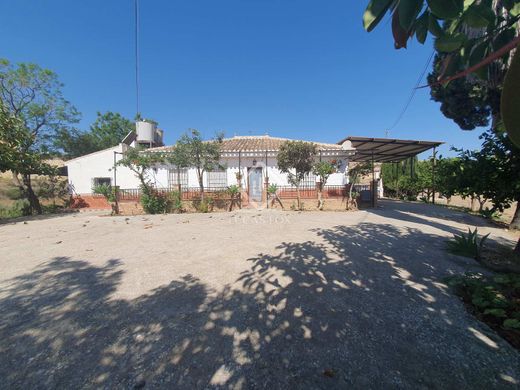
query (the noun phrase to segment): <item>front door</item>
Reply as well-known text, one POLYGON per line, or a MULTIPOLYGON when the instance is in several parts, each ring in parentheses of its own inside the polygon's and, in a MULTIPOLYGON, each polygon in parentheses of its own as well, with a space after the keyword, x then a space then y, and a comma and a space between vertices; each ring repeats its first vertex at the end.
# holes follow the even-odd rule
POLYGON ((249 194, 250 200, 261 202, 262 200, 262 168, 257 167, 253 167, 248 169, 249 194))

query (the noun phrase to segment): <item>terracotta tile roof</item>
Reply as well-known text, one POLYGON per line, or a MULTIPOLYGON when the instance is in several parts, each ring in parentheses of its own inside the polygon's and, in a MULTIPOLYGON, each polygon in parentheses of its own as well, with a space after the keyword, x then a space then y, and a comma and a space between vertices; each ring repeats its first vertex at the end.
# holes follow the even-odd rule
MULTIPOLYGON (((266 135, 264 136, 238 136, 223 139, 221 145, 221 151, 226 152, 251 151, 277 151, 285 141, 294 141, 286 138, 271 137, 266 135)), ((317 146, 318 150, 327 151, 342 150, 342 145, 313 142, 317 146)), ((166 147, 161 147, 150 149, 152 151, 164 151, 169 150, 174 146, 164 146, 166 147)))

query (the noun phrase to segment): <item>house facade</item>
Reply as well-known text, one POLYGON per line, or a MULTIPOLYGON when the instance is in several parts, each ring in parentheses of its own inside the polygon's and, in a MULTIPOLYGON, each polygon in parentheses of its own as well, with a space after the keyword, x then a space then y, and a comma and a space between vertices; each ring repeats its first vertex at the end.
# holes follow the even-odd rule
MULTIPOLYGON (((220 145, 222 169, 204 173, 203 179, 204 185, 209 191, 223 190, 232 185, 240 185, 247 198, 258 203, 265 199, 265 183, 274 184, 280 187, 289 186, 288 175, 280 171, 277 166, 277 155, 281 145, 289 139, 266 136, 239 136, 223 139, 220 145)), ((75 195, 87 196, 91 195, 95 186, 101 184, 117 185, 120 189, 138 189, 139 182, 132 171, 119 165, 114 169, 115 163, 127 149, 135 146, 135 141, 129 144, 122 143, 118 146, 67 161, 69 183, 75 195)), ((157 189, 176 189, 179 185, 184 189, 199 188, 196 168, 183 168, 178 170, 175 166, 164 164, 157 166, 150 170, 148 179, 157 189)), ((347 140, 342 145, 313 142, 317 147, 317 160, 335 162, 339 168, 336 173, 332 174, 325 184, 329 186, 343 186, 348 183, 348 159, 356 152, 347 140)), ((301 185, 305 187, 314 187, 319 179, 310 173, 301 185)), ((166 152, 173 147, 164 146, 147 149, 150 152, 166 152)))

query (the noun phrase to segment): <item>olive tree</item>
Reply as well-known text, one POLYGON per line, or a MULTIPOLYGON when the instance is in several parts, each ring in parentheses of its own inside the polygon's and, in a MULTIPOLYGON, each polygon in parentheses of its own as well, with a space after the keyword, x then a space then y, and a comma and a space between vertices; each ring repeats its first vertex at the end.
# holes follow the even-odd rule
POLYGON ((189 129, 189 131, 180 137, 176 144, 176 148, 180 148, 179 157, 182 163, 195 168, 197 175, 200 191, 201 201, 204 201, 204 186, 203 177, 205 172, 216 170, 221 168, 220 159, 220 144, 223 137, 220 133, 212 140, 205 141, 198 130, 194 129, 189 129))
POLYGON ((301 200, 300 187, 303 180, 313 169, 315 159, 317 152, 317 148, 315 144, 301 141, 285 141, 280 147, 277 158, 278 160, 278 167, 280 170, 288 175, 288 181, 297 188, 297 206, 298 210, 301 210, 301 200))
POLYGON ((323 193, 323 189, 330 175, 336 172, 337 168, 337 163, 333 164, 332 162, 324 161, 320 161, 315 163, 312 170, 315 175, 319 177, 320 181, 318 187, 318 209, 322 211, 324 206, 323 193))
POLYGON ((23 195, 29 202, 31 212, 43 213, 38 197, 33 188, 31 175, 51 173, 52 169, 44 160, 45 154, 52 150, 53 138, 57 132, 79 121, 79 113, 63 96, 61 91, 63 86, 59 81, 56 74, 49 70, 43 69, 37 65, 21 63, 15 66, 11 64, 6 60, 0 60, 0 99, 4 116, 15 122, 14 126, 2 124, 0 143, 7 145, 12 157, 2 169, 11 171, 13 175, 13 181, 23 195))

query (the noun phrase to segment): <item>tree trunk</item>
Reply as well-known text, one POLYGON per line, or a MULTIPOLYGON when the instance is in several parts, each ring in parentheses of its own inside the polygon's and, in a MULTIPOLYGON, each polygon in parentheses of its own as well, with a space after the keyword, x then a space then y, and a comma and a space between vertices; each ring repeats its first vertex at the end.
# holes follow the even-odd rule
POLYGON ((180 169, 181 168, 177 167, 177 174, 178 188, 179 196, 182 196, 182 190, 180 178, 180 169))
POLYGON ((323 189, 322 184, 320 181, 318 184, 317 182, 318 198, 318 208, 319 210, 323 210, 324 205, 322 189, 323 189))
POLYGON ((204 191, 203 178, 203 174, 202 172, 198 172, 198 178, 200 191, 201 201, 202 203, 204 200, 204 191))
POLYGON ((22 177, 23 182, 25 187, 27 198, 29 202, 31 210, 31 213, 35 212, 40 215, 42 214, 42 209, 38 198, 34 192, 32 186, 30 174, 23 174, 22 177))
POLYGON ((301 201, 300 190, 300 186, 298 185, 296 186, 297 192, 297 209, 300 210, 301 210, 301 201))
POLYGON ((518 200, 514 216, 509 226, 510 229, 520 230, 520 203, 518 200))

